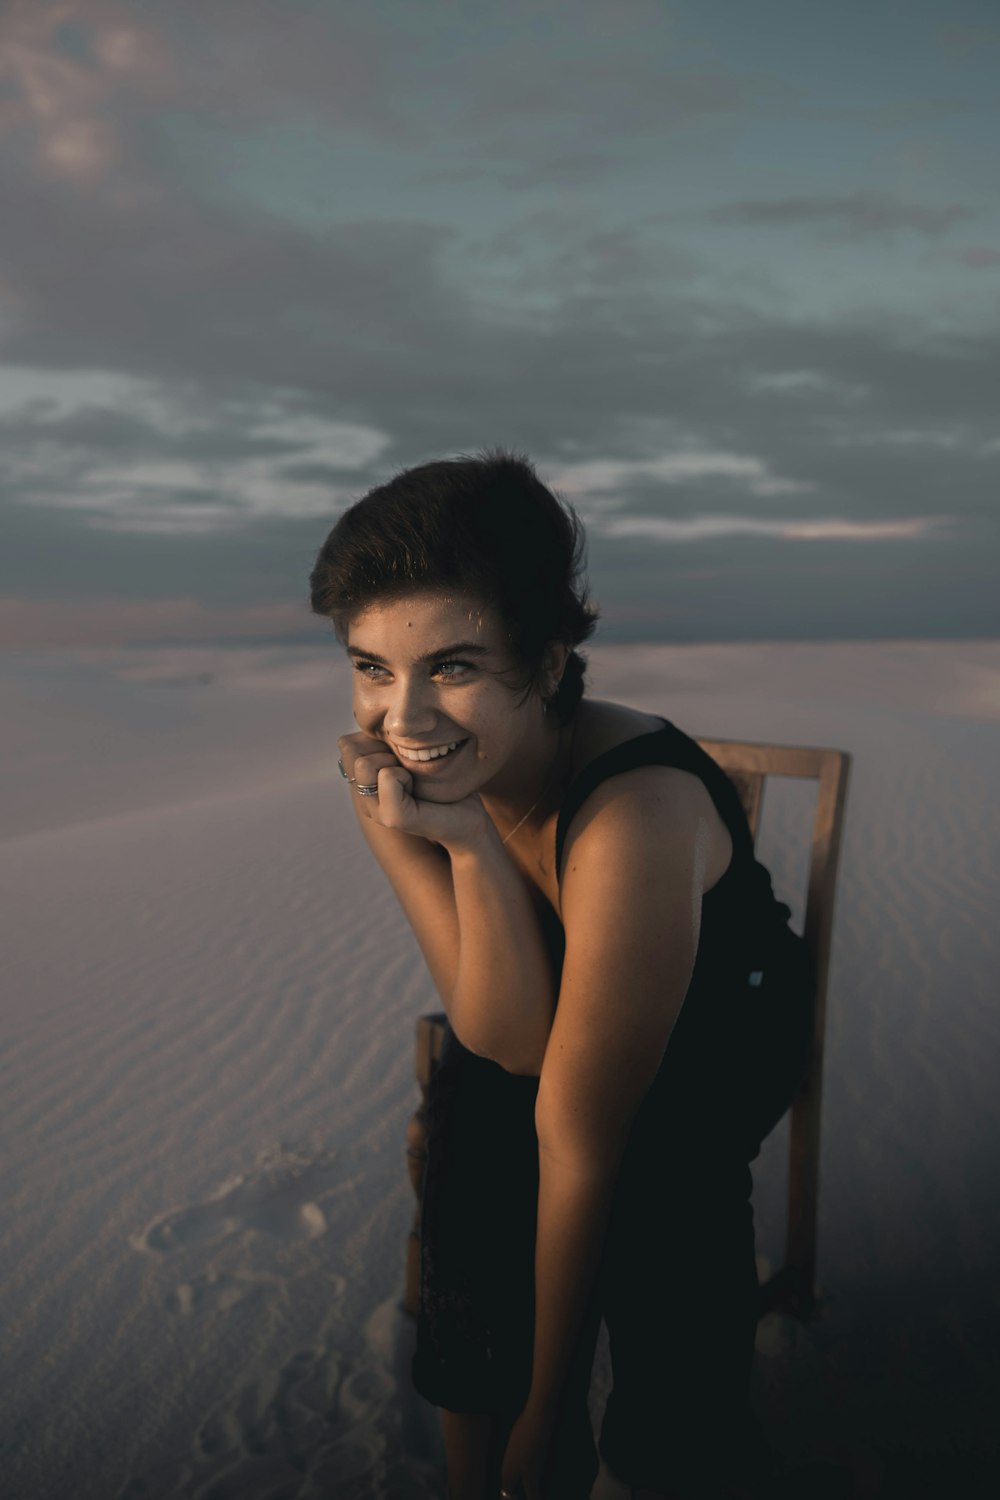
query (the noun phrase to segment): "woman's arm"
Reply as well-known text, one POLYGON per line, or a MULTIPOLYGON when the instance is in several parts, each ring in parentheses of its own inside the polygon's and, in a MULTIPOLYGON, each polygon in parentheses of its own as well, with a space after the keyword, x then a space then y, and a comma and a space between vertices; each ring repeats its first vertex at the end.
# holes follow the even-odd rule
POLYGON ((344 736, 338 743, 366 784, 378 784, 378 799, 352 797, 355 813, 367 841, 391 883, 420 946, 457 1037, 469 1050, 494 1060, 510 1072, 538 1076, 553 1016, 556 986, 539 919, 524 880, 512 862, 478 797, 442 805, 411 800, 412 776, 381 746, 376 750, 367 736, 344 736))
POLYGON ((618 1171, 635 1114, 656 1075, 694 971, 702 901, 712 825, 684 786, 663 778, 661 767, 642 767, 616 777, 598 787, 570 824, 561 897, 567 947, 557 1008, 542 1068, 536 1107, 540 1176, 535 1266, 536 1296, 534 1359, 528 1406, 534 1414, 551 1412, 563 1384, 603 1250, 618 1171))
POLYGON ((354 794, 352 799, 357 819, 367 843, 390 883, 413 931, 441 1000, 450 1019, 458 963, 459 933, 454 890, 449 857, 444 849, 425 839, 377 823, 360 809, 363 799, 354 794))
POLYGON ((459 934, 458 970, 453 993, 453 1027, 464 1045, 496 1061, 510 1073, 539 1076, 555 1010, 556 984, 539 919, 525 881, 508 855, 494 826, 487 818, 482 836, 474 843, 453 847, 450 852, 459 934))

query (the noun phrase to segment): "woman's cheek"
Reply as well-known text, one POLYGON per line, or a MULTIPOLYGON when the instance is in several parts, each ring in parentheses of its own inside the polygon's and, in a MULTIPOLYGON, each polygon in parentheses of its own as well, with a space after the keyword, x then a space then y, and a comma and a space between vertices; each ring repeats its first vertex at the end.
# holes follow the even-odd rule
POLYGON ((371 718, 376 710, 371 689, 365 689, 362 685, 354 688, 353 701, 353 706, 356 718, 360 721, 366 717, 371 718))

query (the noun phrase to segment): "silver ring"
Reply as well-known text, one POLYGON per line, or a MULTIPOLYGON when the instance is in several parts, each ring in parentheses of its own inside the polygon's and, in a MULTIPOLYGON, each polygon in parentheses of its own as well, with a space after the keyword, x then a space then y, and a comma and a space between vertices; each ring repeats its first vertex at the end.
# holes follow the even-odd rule
POLYGON ((358 794, 364 796, 378 796, 378 785, 372 785, 356 784, 355 788, 358 794))
POLYGON ((356 779, 348 775, 343 765, 342 758, 338 756, 337 764, 342 777, 353 785, 356 779))

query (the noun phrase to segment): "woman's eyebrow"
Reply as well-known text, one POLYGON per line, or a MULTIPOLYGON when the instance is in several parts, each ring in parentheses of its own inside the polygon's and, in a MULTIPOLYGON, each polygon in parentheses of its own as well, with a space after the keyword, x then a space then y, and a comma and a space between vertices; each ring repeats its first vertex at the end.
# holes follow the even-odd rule
MULTIPOLYGON (((418 663, 429 662, 459 654, 481 656, 489 654, 489 648, 477 643, 462 642, 440 648, 417 658, 418 663)), ((356 647, 348 646, 347 653, 354 657, 362 657, 389 666, 387 659, 375 652, 356 647)))

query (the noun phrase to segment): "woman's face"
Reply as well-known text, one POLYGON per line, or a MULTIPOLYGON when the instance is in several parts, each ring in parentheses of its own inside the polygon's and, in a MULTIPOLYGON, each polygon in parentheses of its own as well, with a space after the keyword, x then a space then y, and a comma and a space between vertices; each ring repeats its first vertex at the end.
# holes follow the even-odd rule
POLYGON ((526 751, 529 761, 544 735, 542 710, 535 694, 518 707, 520 680, 498 616, 469 596, 423 592, 370 605, 351 620, 346 646, 353 665, 353 710, 359 729, 386 742, 400 761, 419 781, 419 796, 430 801, 450 802, 488 788, 498 776, 512 784, 526 751), (455 749, 421 762, 415 752, 441 749, 459 742, 455 749), (513 770, 513 777, 502 777, 505 767, 513 770))

